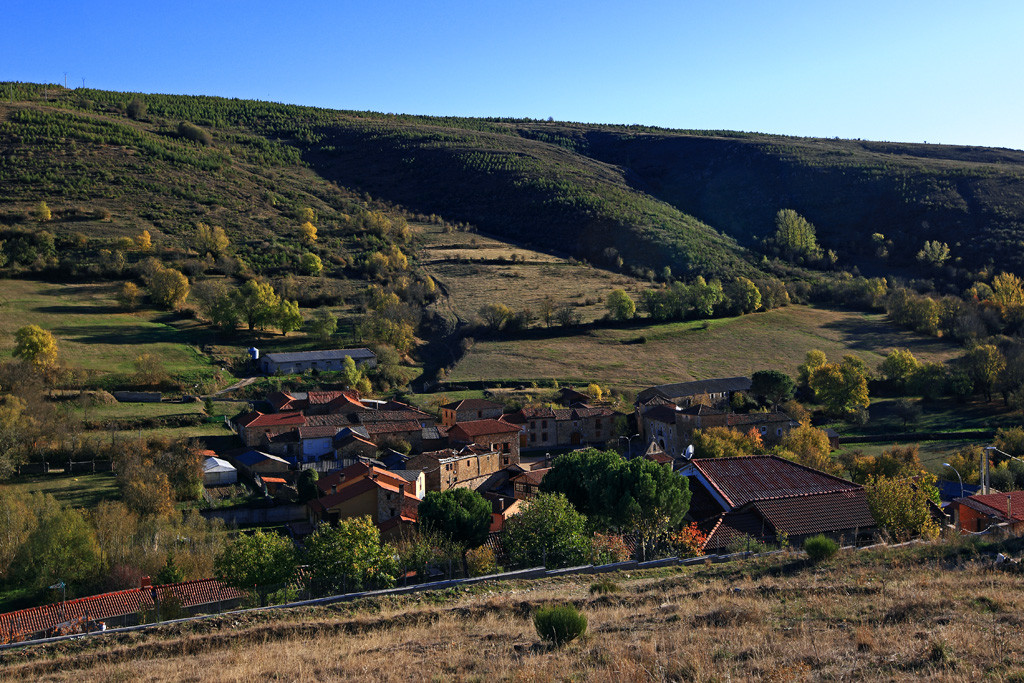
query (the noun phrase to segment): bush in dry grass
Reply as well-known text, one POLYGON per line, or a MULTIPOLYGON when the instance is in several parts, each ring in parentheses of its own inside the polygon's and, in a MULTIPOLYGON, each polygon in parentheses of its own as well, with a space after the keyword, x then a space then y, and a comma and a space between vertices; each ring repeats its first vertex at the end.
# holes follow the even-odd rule
POLYGON ((578 638, 586 633, 587 625, 587 617, 572 605, 568 604, 540 607, 534 615, 534 624, 539 636, 544 640, 558 646, 568 643, 578 638))
POLYGON ((821 534, 805 540, 803 547, 812 562, 815 563, 821 562, 834 556, 837 552, 839 547, 836 541, 821 534))
POLYGON ((591 595, 601 594, 601 595, 618 592, 620 590, 620 586, 610 578, 606 577, 602 577, 601 579, 591 584, 589 591, 591 595))

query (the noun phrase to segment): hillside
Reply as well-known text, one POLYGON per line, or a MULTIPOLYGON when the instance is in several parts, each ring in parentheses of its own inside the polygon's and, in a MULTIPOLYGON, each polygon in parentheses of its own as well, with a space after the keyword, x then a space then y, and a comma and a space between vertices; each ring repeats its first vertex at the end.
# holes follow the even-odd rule
MULTIPOLYGON (((257 680, 268 676, 293 680, 357 679, 390 680, 752 680, 790 681, 840 679, 1019 681, 1023 677, 1024 645, 1021 641, 1022 574, 994 566, 990 554, 979 554, 979 544, 959 540, 934 546, 844 552, 820 567, 808 566, 801 553, 689 569, 680 567, 613 574, 619 592, 593 596, 587 590, 594 577, 578 576, 498 583, 403 597, 369 599, 322 608, 304 608, 218 617, 196 623, 165 626, 141 633, 110 635, 9 652, 0 663, 0 673, 7 680, 257 680), (562 649, 550 649, 537 638, 529 616, 539 605, 571 600, 589 616, 589 636, 562 649)), ((1019 540, 982 550, 1020 554, 1019 540)))
POLYGON ((675 275, 755 273, 760 258, 745 250, 773 231, 773 217, 780 208, 794 208, 815 223, 824 246, 837 251, 842 266, 858 265, 874 273, 915 267, 914 257, 925 240, 945 240, 964 267, 1024 268, 1024 152, 982 148, 783 137, 720 131, 689 131, 522 120, 440 118, 344 111, 208 97, 149 95, 0 83, 0 179, 7 189, 0 204, 9 225, 42 197, 71 210, 60 217, 104 236, 143 226, 173 238, 199 220, 224 226, 240 245, 240 255, 266 267, 284 267, 296 254, 288 239, 297 209, 311 205, 323 218, 322 230, 340 276, 349 253, 359 259, 372 244, 353 217, 361 210, 388 205, 478 230, 524 247, 588 260, 598 265, 659 273, 667 265, 675 275), (208 147, 180 136, 179 122, 191 122, 211 139, 208 147), (872 234, 884 234, 888 255, 879 259, 872 234), (146 111, 128 116, 128 105, 137 97, 146 111))

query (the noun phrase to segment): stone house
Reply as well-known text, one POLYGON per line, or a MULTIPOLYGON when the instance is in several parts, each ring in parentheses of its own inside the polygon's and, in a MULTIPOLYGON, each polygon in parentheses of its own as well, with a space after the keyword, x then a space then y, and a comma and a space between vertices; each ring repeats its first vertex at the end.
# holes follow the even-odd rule
POLYGON ((657 403, 670 403, 683 408, 699 403, 704 402, 713 407, 727 406, 736 392, 748 392, 752 383, 749 377, 732 377, 730 378, 721 378, 660 385, 643 390, 637 396, 636 403, 637 407, 657 403))
POLYGON ((262 356, 258 362, 261 371, 267 374, 297 374, 312 370, 325 371, 339 371, 343 369, 345 359, 351 357, 359 368, 375 368, 377 363, 376 355, 366 348, 293 352, 268 353, 262 356))
POLYGON ((491 447, 480 444, 470 444, 457 449, 451 448, 417 454, 410 457, 403 467, 408 469, 422 471, 425 478, 425 483, 427 491, 443 491, 456 488, 489 489, 497 483, 496 474, 499 480, 504 467, 503 463, 508 455, 491 447))
POLYGON ((459 422, 487 419, 499 419, 503 412, 503 405, 482 399, 465 399, 465 400, 449 403, 441 407, 441 418, 443 426, 450 427, 459 422))
POLYGON ((520 427, 502 420, 492 419, 484 419, 457 423, 448 430, 448 439, 453 446, 479 444, 502 454, 501 468, 520 463, 520 427))
POLYGON ((415 524, 420 497, 416 494, 425 490, 422 473, 412 473, 412 482, 406 476, 373 466, 359 463, 327 475, 317 483, 320 495, 307 504, 310 523, 336 523, 340 520, 368 516, 378 526, 396 520, 402 526, 415 524))
POLYGON ((602 446, 611 438, 616 412, 609 408, 591 406, 582 404, 569 408, 525 407, 504 417, 503 420, 520 427, 520 447, 526 449, 559 448, 585 445, 602 446))
POLYGON ((759 433, 764 443, 769 446, 779 443, 788 431, 800 425, 783 412, 765 413, 732 413, 698 404, 683 408, 672 404, 662 403, 640 407, 638 423, 641 437, 648 444, 655 443, 667 454, 673 458, 680 458, 692 441, 693 431, 716 427, 724 427, 746 432, 753 429, 759 433))

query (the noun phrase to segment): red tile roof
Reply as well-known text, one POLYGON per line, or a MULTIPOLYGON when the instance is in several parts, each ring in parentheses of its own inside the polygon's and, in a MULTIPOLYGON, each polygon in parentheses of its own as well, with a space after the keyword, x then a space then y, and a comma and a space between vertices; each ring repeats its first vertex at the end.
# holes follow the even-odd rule
POLYGON ((511 477, 511 479, 514 483, 525 482, 532 485, 539 486, 541 483, 545 475, 549 472, 551 467, 541 469, 524 472, 524 473, 511 477))
POLYGON ((808 495, 839 491, 848 491, 862 488, 851 482, 775 456, 743 456, 722 458, 694 459, 691 464, 727 502, 731 508, 736 508, 754 500, 764 500, 801 495, 808 495))
POLYGON ((286 411, 277 413, 265 414, 258 411, 255 411, 241 416, 236 420, 236 424, 244 428, 255 427, 274 427, 305 424, 306 419, 300 411, 286 411))
POLYGON ((503 420, 493 419, 484 419, 458 423, 449 429, 449 436, 459 440, 472 441, 481 436, 500 434, 520 433, 520 428, 503 420))
POLYGON ((230 601, 244 597, 245 593, 229 587, 214 579, 202 579, 148 588, 138 588, 101 594, 12 612, 0 615, 0 634, 10 639, 24 638, 39 633, 48 631, 61 624, 86 619, 92 621, 99 621, 134 614, 154 607, 152 594, 154 590, 161 601, 167 593, 176 596, 182 607, 187 609, 222 601, 230 601))
POLYGON ((955 501, 985 514, 998 517, 1007 521, 1007 499, 1010 499, 1010 513, 1013 521, 1024 521, 1024 491, 1015 491, 1007 493, 1000 493, 980 495, 975 495, 959 499, 955 501))
POLYGON ((328 404, 340 398, 350 398, 357 402, 357 395, 345 391, 336 390, 332 391, 311 391, 307 394, 310 405, 328 404))

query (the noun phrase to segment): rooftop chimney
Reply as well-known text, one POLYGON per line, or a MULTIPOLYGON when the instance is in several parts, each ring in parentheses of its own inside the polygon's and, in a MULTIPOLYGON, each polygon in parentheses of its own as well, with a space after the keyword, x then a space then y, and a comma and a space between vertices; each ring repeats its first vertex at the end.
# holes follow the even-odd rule
POLYGON ((140 588, 147 588, 152 587, 152 582, 150 576, 142 576, 140 579, 140 588))

